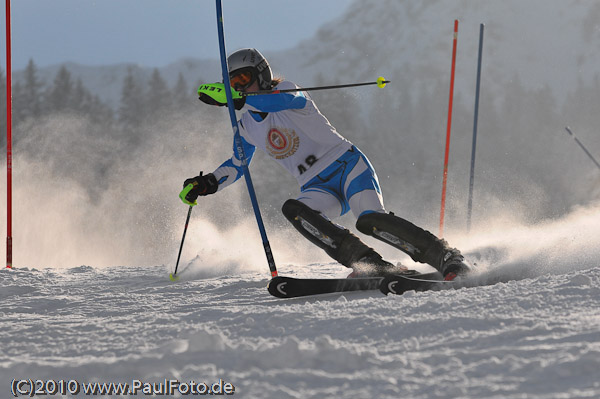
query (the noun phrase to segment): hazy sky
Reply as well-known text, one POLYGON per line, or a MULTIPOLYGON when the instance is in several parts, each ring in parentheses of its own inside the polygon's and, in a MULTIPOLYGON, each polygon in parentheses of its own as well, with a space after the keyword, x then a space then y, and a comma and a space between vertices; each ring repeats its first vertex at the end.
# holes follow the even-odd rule
MULTIPOLYGON (((12 69, 22 69, 31 57, 39 67, 71 60, 90 65, 100 65, 124 62, 132 62, 148 66, 162 66, 183 57, 218 58, 218 48, 214 0, 11 0, 12 26, 12 69)), ((299 41, 311 37, 319 27, 341 15, 354 0, 223 0, 226 39, 228 52, 241 47, 256 47, 263 50, 285 49, 293 46, 299 41)), ((5 7, 3 0, 1 10, 1 69, 6 70, 5 7)))

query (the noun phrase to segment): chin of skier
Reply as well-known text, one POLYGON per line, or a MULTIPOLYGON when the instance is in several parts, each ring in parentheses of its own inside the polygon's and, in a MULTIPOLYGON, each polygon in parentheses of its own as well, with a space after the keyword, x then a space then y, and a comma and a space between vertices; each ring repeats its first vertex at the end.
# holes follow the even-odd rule
MULTIPOLYGON (((386 261, 374 250, 347 229, 331 222, 332 219, 351 211, 357 219, 356 228, 361 232, 390 244, 411 256, 415 261, 429 264, 441 272, 445 279, 450 280, 469 271, 460 252, 429 232, 391 213, 386 213, 377 176, 367 157, 352 143, 340 135, 319 110, 307 92, 303 92, 294 83, 273 77, 272 71, 267 61, 259 51, 247 47, 229 54, 228 61, 231 86, 239 92, 255 92, 261 90, 281 90, 298 88, 299 91, 246 97, 234 100, 235 108, 244 111, 238 123, 248 163, 250 162, 257 147, 266 152, 297 179, 301 192, 298 198, 286 200, 282 208, 283 214, 302 235, 342 265, 354 269, 349 278, 391 273, 398 268, 386 261)), ((211 173, 186 179, 180 197, 185 204, 195 205, 197 197, 216 193, 239 179, 243 173, 240 160, 234 144, 233 156, 211 173)), ((202 93, 199 100, 211 105, 227 106, 202 93)))

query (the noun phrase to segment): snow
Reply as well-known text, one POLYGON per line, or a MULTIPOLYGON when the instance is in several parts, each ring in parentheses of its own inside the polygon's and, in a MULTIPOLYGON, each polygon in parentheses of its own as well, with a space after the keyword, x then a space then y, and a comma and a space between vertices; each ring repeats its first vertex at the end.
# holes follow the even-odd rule
MULTIPOLYGON (((1 270, 0 351, 0 389, 5 396, 13 378, 50 379, 75 379, 81 382, 158 382, 167 379, 212 383, 222 380, 235 386, 234 398, 314 398, 333 397, 356 398, 376 397, 383 398, 588 398, 600 397, 600 275, 598 239, 599 209, 581 208, 565 218, 537 226, 505 228, 502 233, 481 233, 470 237, 479 246, 491 240, 498 244, 469 252, 478 262, 478 273, 501 276, 507 281, 487 286, 386 297, 377 292, 348 293, 288 300, 271 298, 266 291, 268 269, 262 257, 253 259, 260 269, 224 268, 220 275, 212 261, 201 254, 182 263, 181 280, 173 284, 167 277, 173 266, 89 267, 1 270), (563 241, 562 254, 556 244, 563 241)), ((339 277, 347 271, 336 263, 280 264, 282 275, 339 277)))

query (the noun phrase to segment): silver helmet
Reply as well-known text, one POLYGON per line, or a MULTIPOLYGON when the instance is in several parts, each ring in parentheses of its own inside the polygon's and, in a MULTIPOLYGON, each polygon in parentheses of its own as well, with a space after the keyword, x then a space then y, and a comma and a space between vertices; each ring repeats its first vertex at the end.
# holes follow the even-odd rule
POLYGON ((243 79, 239 82, 232 82, 232 86, 237 89, 245 88, 257 81, 261 90, 267 90, 271 88, 272 76, 272 71, 269 64, 264 56, 257 50, 253 48, 245 48, 236 51, 230 54, 227 59, 229 70, 230 79, 244 73, 251 80, 247 81, 243 79))

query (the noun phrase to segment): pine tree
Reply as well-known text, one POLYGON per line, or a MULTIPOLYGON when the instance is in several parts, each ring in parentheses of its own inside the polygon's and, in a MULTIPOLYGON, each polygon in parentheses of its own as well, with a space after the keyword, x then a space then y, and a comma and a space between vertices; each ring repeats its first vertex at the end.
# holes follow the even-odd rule
POLYGON ((109 128, 113 126, 114 120, 114 113, 110 106, 102 102, 98 95, 89 95, 89 100, 88 109, 90 110, 88 115, 92 123, 100 125, 105 128, 109 128))
POLYGON ((89 91, 84 87, 82 80, 78 78, 75 84, 72 94, 71 98, 69 100, 72 109, 78 113, 83 114, 91 114, 92 110, 90 109, 91 95, 89 91))
POLYGON ((146 103, 148 114, 154 117, 159 117, 172 110, 172 95, 165 81, 162 77, 158 69, 155 68, 148 83, 148 92, 146 96, 146 103))
POLYGON ((25 88, 21 82, 13 80, 12 87, 12 121, 13 127, 17 125, 26 119, 28 112, 28 106, 26 100, 25 88))
POLYGON ((60 112, 69 111, 72 107, 71 99, 73 94, 74 88, 70 73, 64 65, 60 67, 54 80, 53 85, 47 93, 46 102, 51 111, 60 112))
POLYGON ((79 114, 87 116, 92 123, 100 125, 105 128, 110 127, 113 123, 114 118, 112 109, 107 105, 103 103, 97 95, 93 95, 84 85, 81 79, 78 78, 73 91, 70 101, 72 109, 79 114))
POLYGON ((42 113, 42 85, 37 76, 37 68, 32 58, 30 59, 26 68, 25 71, 23 87, 23 99, 22 103, 24 107, 23 112, 24 117, 39 117, 42 113))
POLYGON ((188 83, 185 80, 182 73, 180 71, 176 84, 173 89, 173 106, 176 112, 185 113, 189 112, 192 108, 195 103, 195 90, 189 87, 188 83))
POLYGON ((140 127, 144 118, 144 103, 142 90, 134 75, 134 67, 129 67, 127 75, 124 79, 121 96, 121 100, 119 110, 119 121, 125 130, 135 130, 140 127))

